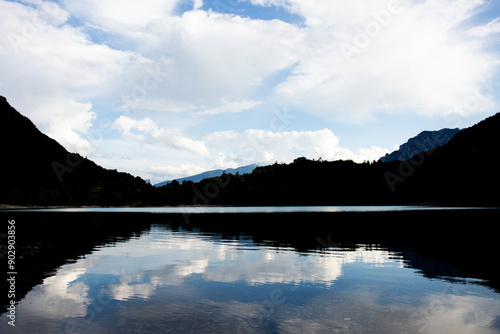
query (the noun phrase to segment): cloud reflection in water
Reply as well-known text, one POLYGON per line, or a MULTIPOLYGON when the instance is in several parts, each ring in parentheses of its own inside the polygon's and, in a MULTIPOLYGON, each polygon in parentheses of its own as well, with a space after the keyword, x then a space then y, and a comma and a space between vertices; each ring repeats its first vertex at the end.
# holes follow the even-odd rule
POLYGON ((308 330, 325 333, 350 329, 351 333, 361 332, 373 326, 385 333, 399 332, 447 333, 450 328, 460 329, 461 333, 499 333, 494 325, 500 314, 500 300, 496 294, 482 287, 474 286, 474 294, 467 292, 465 285, 454 285, 421 277, 415 270, 406 268, 402 258, 386 250, 361 247, 349 250, 332 248, 318 252, 304 253, 254 244, 249 239, 230 240, 189 232, 174 232, 161 225, 153 225, 151 230, 137 238, 98 248, 78 261, 61 266, 55 275, 47 278, 26 295, 18 307, 19 327, 27 332, 42 328, 42 332, 76 332, 82 329, 103 332, 132 328, 153 332, 204 331, 231 332, 235 327, 260 333, 271 329, 277 332, 292 333, 308 330), (195 327, 204 322, 206 327, 195 327))

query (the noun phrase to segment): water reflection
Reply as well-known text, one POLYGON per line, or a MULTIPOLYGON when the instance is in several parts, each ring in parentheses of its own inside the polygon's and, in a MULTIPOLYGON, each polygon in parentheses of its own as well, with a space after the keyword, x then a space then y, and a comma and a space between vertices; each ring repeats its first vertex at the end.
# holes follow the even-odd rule
MULTIPOLYGON (((342 274, 342 268, 345 264, 354 263, 369 264, 374 267, 381 267, 396 263, 399 268, 403 266, 402 259, 395 257, 385 250, 367 250, 362 247, 350 252, 332 249, 327 252, 303 254, 290 250, 255 245, 249 239, 237 240, 225 240, 215 239, 192 233, 175 233, 163 226, 154 225, 150 232, 140 237, 108 247, 101 247, 76 263, 64 266, 57 272, 63 284, 75 286, 90 279, 95 280, 97 276, 113 277, 117 283, 109 284, 107 292, 113 299, 122 300, 133 298, 150 298, 157 286, 175 286, 183 284, 187 278, 197 274, 200 280, 227 283, 243 282, 248 285, 279 283, 294 284, 311 283, 331 286, 342 274)), ((54 279, 50 277, 44 283, 54 279)))
MULTIPOLYGON (((29 292, 18 304, 16 330, 21 333, 115 333, 133 332, 164 333, 330 333, 334 332, 355 333, 499 333, 500 301, 499 295, 483 286, 428 279, 411 267, 401 253, 370 245, 358 245, 348 248, 333 246, 316 251, 300 252, 292 248, 275 247, 268 243, 255 243, 249 235, 224 238, 215 233, 201 233, 177 230, 162 224, 156 224, 140 235, 127 240, 104 244, 72 263, 67 263, 59 267, 55 275, 46 278, 29 292)), ((3 314, 1 323, 7 323, 3 314)))

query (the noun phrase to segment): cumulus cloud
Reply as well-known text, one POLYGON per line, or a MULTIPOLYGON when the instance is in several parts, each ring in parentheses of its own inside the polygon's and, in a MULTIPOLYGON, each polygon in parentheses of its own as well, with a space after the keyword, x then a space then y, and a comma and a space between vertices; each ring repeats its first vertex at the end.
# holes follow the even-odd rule
MULTIPOLYGON (((130 26, 125 24, 112 28, 102 28, 113 32, 111 36, 114 40, 120 40, 120 46, 139 52, 154 64, 130 76, 120 84, 121 90, 120 104, 134 111, 143 109, 184 112, 196 111, 203 115, 214 115, 251 109, 263 103, 256 95, 261 89, 269 89, 264 86, 268 77, 293 66, 298 60, 296 49, 302 35, 299 28, 279 20, 265 21, 210 11, 196 10, 186 12, 179 16, 166 14, 159 18, 151 17, 147 24, 130 26), (150 76, 151 69, 152 67, 156 75, 150 76)), ((93 15, 89 20, 97 19, 93 15)))
MULTIPOLYGON (((310 26, 307 30, 307 41, 323 40, 323 46, 312 48, 313 52, 302 56, 298 66, 294 68, 292 75, 276 87, 276 91, 280 96, 301 106, 311 106, 308 110, 322 117, 330 119, 346 119, 359 122, 374 116, 380 112, 413 112, 431 115, 444 115, 454 112, 455 106, 473 94, 480 83, 494 70, 494 58, 460 32, 466 19, 470 18, 484 2, 475 0, 414 2, 410 1, 374 1, 367 5, 365 1, 335 2, 321 5, 313 1, 291 0, 308 20, 310 26)), ((311 42, 304 43, 312 47, 311 42)), ((485 111, 481 108, 474 111, 485 111)))
POLYGON ((195 141, 183 135, 183 131, 179 129, 166 129, 158 128, 158 127, 153 120, 147 118, 140 120, 135 120, 125 116, 121 116, 110 124, 110 128, 121 131, 125 139, 140 140, 148 141, 148 142, 179 150, 186 150, 194 154, 205 156, 208 154, 208 150, 204 143, 199 141, 195 141), (133 133, 134 130, 139 133, 133 133))
POLYGON ((65 25, 70 14, 55 3, 40 1, 31 1, 33 7, 12 2, 0 1, 0 44, 2 48, 0 67, 2 78, 0 82, 0 90, 18 110, 31 119, 41 130, 60 142, 69 150, 85 154, 94 153, 94 148, 83 136, 89 129, 96 116, 90 99, 99 93, 105 93, 118 82, 125 69, 139 57, 132 52, 117 51, 106 46, 93 44, 81 30, 65 25))
POLYGON ((36 110, 41 114, 47 111, 51 112, 52 116, 60 120, 57 122, 47 122, 46 134, 55 139, 68 150, 72 152, 78 152, 85 155, 93 153, 94 149, 88 140, 82 138, 81 134, 87 133, 92 126, 92 122, 96 115, 92 110, 92 104, 88 102, 86 103, 81 103, 68 99, 60 98, 58 99, 49 99, 46 103, 40 104, 36 110))
POLYGON ((291 66, 298 60, 294 50, 294 42, 301 34, 298 28, 280 21, 257 21, 237 16, 201 11, 185 12, 182 17, 172 20, 166 20, 152 25, 150 33, 155 34, 155 38, 160 45, 160 52, 164 52, 172 60, 168 71, 172 74, 158 90, 158 94, 165 94, 171 98, 197 102, 202 107, 211 105, 215 108, 226 105, 225 101, 248 100, 261 87, 268 76, 291 66))
POLYGON ((135 173, 139 172, 154 183, 197 174, 207 170, 233 168, 255 163, 263 164, 282 163, 290 163, 296 158, 302 156, 312 159, 337 160, 353 160, 357 162, 376 160, 390 151, 379 147, 362 148, 354 151, 342 146, 339 138, 329 129, 314 131, 276 131, 256 129, 250 129, 238 132, 233 130, 207 133, 199 139, 195 140, 179 130, 165 129, 159 127, 150 119, 137 120, 122 116, 109 125, 111 129, 120 131, 126 143, 113 142, 108 144, 105 140, 104 145, 114 152, 115 157, 108 163, 114 162, 114 169, 122 155, 131 156, 126 165, 129 172, 135 173))
POLYGON ((265 164, 267 163, 282 162, 289 163, 299 156, 303 156, 311 159, 340 160, 354 160, 360 162, 365 160, 376 159, 388 152, 388 150, 376 147, 361 150, 354 152, 346 148, 341 147, 339 138, 330 130, 326 129, 315 131, 294 131, 274 132, 269 130, 249 129, 242 132, 226 131, 209 134, 204 136, 205 142, 219 152, 218 160, 225 164, 232 160, 234 165, 242 164, 253 161, 265 164), (227 150, 232 153, 226 155, 227 150))

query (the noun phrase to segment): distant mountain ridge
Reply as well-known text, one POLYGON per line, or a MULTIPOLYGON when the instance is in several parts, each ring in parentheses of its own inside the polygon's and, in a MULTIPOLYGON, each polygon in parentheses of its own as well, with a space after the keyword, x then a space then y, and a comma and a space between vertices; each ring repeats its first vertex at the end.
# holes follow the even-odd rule
MULTIPOLYGON (((176 182, 182 183, 185 181, 189 181, 198 182, 204 179, 216 177, 221 176, 223 173, 235 175, 237 173, 241 175, 246 174, 252 173, 255 168, 260 166, 256 164, 252 164, 236 168, 219 169, 208 171, 195 175, 182 178, 175 179, 176 182)), ((168 181, 161 182, 154 185, 156 187, 160 187, 169 184, 175 180, 170 180, 168 181)))
POLYGON ((383 162, 400 161, 405 161, 422 152, 429 151, 446 144, 461 130, 457 128, 455 129, 450 129, 446 128, 435 131, 423 131, 416 136, 411 138, 405 143, 400 146, 399 149, 391 153, 387 154, 383 157, 379 159, 383 162))

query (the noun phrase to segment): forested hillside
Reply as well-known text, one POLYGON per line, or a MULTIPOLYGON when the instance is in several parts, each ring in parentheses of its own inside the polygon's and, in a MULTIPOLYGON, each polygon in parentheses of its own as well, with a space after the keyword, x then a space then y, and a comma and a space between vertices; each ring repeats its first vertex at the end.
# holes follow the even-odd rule
POLYGON ((140 178, 113 170, 104 169, 93 162, 77 154, 71 153, 54 140, 39 131, 33 123, 10 106, 4 97, 0 97, 0 142, 2 152, 0 200, 0 204, 27 205, 135 205, 152 203, 155 194, 153 187, 140 178))

